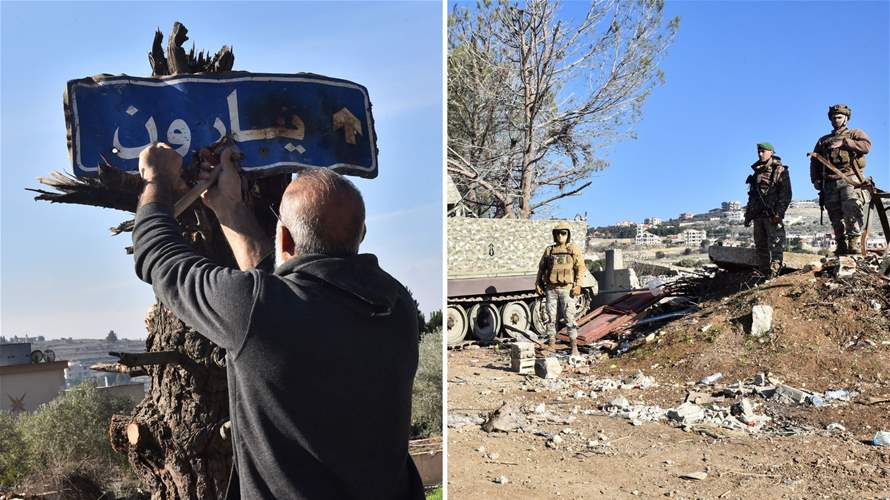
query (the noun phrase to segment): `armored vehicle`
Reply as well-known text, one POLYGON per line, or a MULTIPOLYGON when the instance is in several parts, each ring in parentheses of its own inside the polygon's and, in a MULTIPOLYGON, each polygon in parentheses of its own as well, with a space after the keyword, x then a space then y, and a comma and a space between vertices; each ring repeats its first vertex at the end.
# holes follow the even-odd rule
MULTIPOLYGON (((546 246, 553 244, 552 229, 560 220, 487 219, 483 218, 449 217, 447 223, 448 277, 447 340, 450 345, 459 344, 469 335, 483 341, 490 341, 510 328, 526 331, 530 330, 539 335, 544 334, 544 300, 535 293, 535 283, 539 262, 546 246)), ((582 294, 576 299, 577 317, 582 317, 589 308, 598 288, 595 279, 586 270, 582 294)), ((585 220, 570 220, 572 242, 584 250, 586 246, 587 224, 585 220)))

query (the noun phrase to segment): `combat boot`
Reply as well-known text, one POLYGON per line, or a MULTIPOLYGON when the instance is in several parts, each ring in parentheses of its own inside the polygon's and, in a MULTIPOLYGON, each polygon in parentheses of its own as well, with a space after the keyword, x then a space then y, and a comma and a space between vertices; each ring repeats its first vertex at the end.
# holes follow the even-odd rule
POLYGON ((852 237, 847 240, 847 245, 848 255, 854 255, 859 253, 860 249, 860 237, 852 237))
POLYGON ((848 251, 847 240, 843 238, 837 238, 836 241, 837 247, 836 245, 835 256, 840 256, 847 255, 848 251))

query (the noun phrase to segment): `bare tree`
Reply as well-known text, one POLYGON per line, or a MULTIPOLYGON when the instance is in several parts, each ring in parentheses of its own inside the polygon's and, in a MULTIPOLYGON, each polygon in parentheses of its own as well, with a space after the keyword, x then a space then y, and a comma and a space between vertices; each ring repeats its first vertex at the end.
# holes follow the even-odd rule
POLYGON ((448 95, 448 170, 464 194, 464 202, 480 216, 529 218, 540 208, 587 188, 591 174, 609 165, 600 152, 615 141, 633 137, 632 127, 640 118, 642 105, 656 85, 663 83, 663 73, 657 66, 680 26, 678 18, 663 22, 663 0, 593 1, 581 19, 574 21, 559 15, 559 2, 532 0, 518 4, 481 2, 473 9, 455 7, 449 17, 448 95))

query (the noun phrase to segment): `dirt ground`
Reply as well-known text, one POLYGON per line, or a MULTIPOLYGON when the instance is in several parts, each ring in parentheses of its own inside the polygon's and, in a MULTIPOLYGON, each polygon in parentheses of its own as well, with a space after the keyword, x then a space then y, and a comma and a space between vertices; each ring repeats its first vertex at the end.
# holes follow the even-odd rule
MULTIPOLYGON (((890 319, 886 285, 861 274, 843 280, 800 271, 754 286, 724 274, 718 282, 723 291, 699 287, 701 311, 637 334, 650 339, 623 355, 593 361, 587 374, 566 368, 556 382, 510 371, 510 352, 506 346, 475 347, 448 352, 448 498, 890 498, 890 448, 870 444, 877 430, 890 430, 890 401, 887 367, 890 360, 890 319), (622 394, 632 404, 658 405, 665 409, 679 406, 701 378, 716 372, 724 374, 718 385, 747 380, 762 372, 793 387, 818 391, 845 389, 851 392, 851 401, 832 401, 822 407, 752 396, 756 414, 770 416, 770 423, 758 432, 697 425, 682 427, 665 420, 635 422, 605 411, 610 400, 622 394), (532 424, 512 432, 484 432, 477 422, 506 402, 513 403, 532 424), (638 370, 655 379, 655 387, 590 391, 591 380, 624 379, 638 370), (774 308, 773 331, 758 340, 748 335, 751 305, 768 304, 774 308), (707 473, 703 479, 682 479, 689 473, 707 473), (547 418, 536 418, 535 407, 546 408, 547 418), (476 422, 460 425, 459 418, 476 417, 476 422)), ((727 408, 741 397, 728 397, 712 404, 727 408)))

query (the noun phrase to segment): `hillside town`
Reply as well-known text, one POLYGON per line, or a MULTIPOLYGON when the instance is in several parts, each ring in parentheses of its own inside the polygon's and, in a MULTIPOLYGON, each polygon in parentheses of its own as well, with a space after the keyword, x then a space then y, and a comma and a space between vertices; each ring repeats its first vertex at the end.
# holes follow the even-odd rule
MULTIPOLYGON (((685 260, 689 263, 706 264, 707 256, 695 256, 696 253, 707 253, 707 248, 712 245, 731 247, 754 247, 752 229, 744 226, 744 205, 738 201, 723 201, 720 206, 700 213, 683 212, 672 218, 648 217, 641 221, 621 220, 610 226, 588 228, 588 257, 595 259, 596 253, 608 248, 623 248, 627 260, 645 262, 659 261, 668 264, 685 260)), ((787 232, 786 251, 827 255, 834 251, 835 243, 827 215, 823 215, 821 225, 818 200, 796 200, 791 202, 783 222, 787 232)), ((871 217, 866 249, 881 249, 885 244, 882 230, 876 217, 871 217)))

